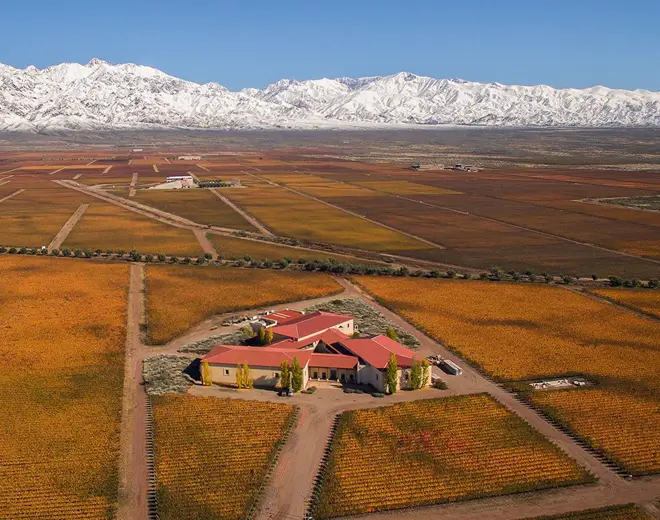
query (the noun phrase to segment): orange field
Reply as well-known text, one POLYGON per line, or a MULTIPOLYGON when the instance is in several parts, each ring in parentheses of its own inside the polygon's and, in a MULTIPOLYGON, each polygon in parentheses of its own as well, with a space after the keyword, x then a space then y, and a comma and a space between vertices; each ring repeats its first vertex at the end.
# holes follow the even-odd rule
POLYGON ((626 505, 609 507, 557 515, 536 517, 527 519, 528 520, 651 520, 654 518, 636 505, 628 504, 626 505))
POLYGON ((139 190, 133 199, 139 202, 188 219, 198 223, 243 230, 256 231, 254 227, 239 214, 217 197, 210 190, 204 189, 194 190, 139 190))
POLYGON ((148 336, 152 344, 163 344, 182 334, 195 325, 213 315, 288 302, 321 297, 341 292, 341 287, 331 278, 324 274, 295 271, 280 271, 249 269, 184 266, 162 266, 148 265, 146 279, 148 336))
POLYGON ((154 398, 155 447, 160 519, 166 520, 211 519, 243 520, 258 497, 258 489, 264 480, 268 467, 273 463, 276 449, 293 419, 294 407, 283 404, 202 397, 173 395, 154 398))
POLYGON ((607 456, 621 467, 636 475, 659 472, 660 464, 660 444, 658 437, 660 426, 659 402, 657 396, 645 395, 638 393, 632 394, 616 389, 595 389, 563 390, 531 393, 530 399, 557 420, 574 428, 593 448, 607 456))
POLYGON ((602 393, 577 391, 533 394, 529 397, 631 473, 660 472, 660 438, 653 433, 660 425, 655 419, 638 420, 647 412, 660 405, 660 338, 656 321, 564 289, 538 285, 390 278, 355 277, 358 282, 387 305, 500 380, 524 380, 555 375, 583 374, 597 383, 602 393), (626 424, 626 435, 620 436, 619 424, 626 424), (641 448, 636 454, 630 451, 625 444, 641 448))
POLYGON ((0 360, 0 519, 104 519, 110 516, 116 504, 118 479, 117 468, 119 444, 118 431, 121 409, 128 265, 106 265, 60 259, 0 256, 0 282, 3 287, 0 309, 0 334, 2 346, 0 360))
POLYGON ((144 253, 160 254, 184 256, 197 256, 203 253, 201 248, 192 231, 168 225, 109 203, 93 202, 64 243, 63 247, 74 249, 78 248, 122 250, 129 251, 134 249, 144 253))
POLYGON ((343 414, 331 449, 330 460, 321 485, 321 494, 315 506, 315 518, 327 518, 446 502, 589 482, 595 479, 524 422, 486 394, 482 394, 412 402, 374 409, 350 411, 343 414))
POLYGON ((394 251, 432 248, 427 244, 351 215, 300 195, 273 186, 255 187, 243 190, 227 190, 223 193, 229 198, 243 207, 252 215, 277 234, 305 239, 311 241, 323 242, 377 251, 394 251))
POLYGON ((626 306, 632 307, 648 313, 660 318, 660 290, 639 289, 600 288, 593 291, 596 295, 601 296, 626 306))
POLYGON ((333 254, 320 251, 306 250, 275 243, 237 238, 231 236, 208 233, 208 238, 222 257, 228 259, 243 259, 246 255, 253 259, 266 260, 281 260, 287 258, 296 261, 302 258, 308 261, 334 259, 339 262, 359 264, 371 264, 376 263, 358 258, 333 254))

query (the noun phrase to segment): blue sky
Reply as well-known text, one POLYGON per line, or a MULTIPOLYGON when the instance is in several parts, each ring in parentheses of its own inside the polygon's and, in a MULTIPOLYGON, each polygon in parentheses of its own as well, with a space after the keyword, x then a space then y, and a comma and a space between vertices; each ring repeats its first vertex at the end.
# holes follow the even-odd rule
POLYGON ((282 78, 306 79, 324 77, 383 75, 404 71, 439 77, 521 84, 547 84, 557 87, 584 87, 600 84, 616 88, 641 88, 660 91, 660 1, 656 0, 398 0, 221 0, 211 1, 131 0, 3 0, 0 15, 0 62, 21 68, 31 64, 42 67, 66 61, 88 62, 93 56, 112 62, 134 62, 153 66, 175 76, 198 82, 216 81, 233 90, 249 86, 260 87, 282 78))

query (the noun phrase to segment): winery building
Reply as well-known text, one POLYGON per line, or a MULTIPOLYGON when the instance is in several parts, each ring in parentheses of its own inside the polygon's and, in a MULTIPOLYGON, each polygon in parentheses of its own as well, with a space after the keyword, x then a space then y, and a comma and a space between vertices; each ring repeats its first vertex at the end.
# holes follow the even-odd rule
POLYGON ((334 381, 370 385, 382 393, 386 389, 386 368, 392 353, 397 358, 399 387, 406 388, 410 379, 410 370, 414 355, 413 351, 384 335, 354 338, 354 319, 349 316, 318 311, 305 314, 289 309, 268 315, 268 328, 272 329, 274 339, 270 345, 260 347, 225 345, 216 345, 202 360, 208 367, 212 383, 234 384, 238 365, 247 363, 255 386, 266 387, 277 387, 279 380, 281 363, 286 360, 291 366, 296 358, 303 369, 303 389, 312 381, 334 381))

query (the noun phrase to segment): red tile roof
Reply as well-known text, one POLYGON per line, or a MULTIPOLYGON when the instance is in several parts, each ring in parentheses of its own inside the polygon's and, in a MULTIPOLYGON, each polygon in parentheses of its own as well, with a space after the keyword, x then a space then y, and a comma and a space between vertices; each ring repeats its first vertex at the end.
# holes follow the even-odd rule
POLYGON ((338 354, 312 353, 310 358, 309 365, 311 367, 329 368, 348 369, 355 369, 359 361, 357 357, 338 354))
POLYGON ((202 360, 211 364, 230 365, 237 365, 241 363, 246 363, 251 367, 261 367, 278 368, 283 361, 288 361, 290 365, 296 357, 303 367, 308 364, 312 351, 294 351, 286 349, 252 347, 244 346, 218 345, 211 350, 202 360))
POLYGON ((386 336, 380 335, 370 338, 345 339, 340 342, 345 348, 374 367, 380 369, 386 368, 388 362, 391 354, 395 354, 398 366, 403 367, 410 367, 414 352, 386 336))
POLYGON ((353 319, 353 317, 319 311, 309 313, 289 321, 284 324, 275 326, 272 329, 274 333, 283 336, 297 340, 309 336, 319 333, 353 319))
POLYGON ((290 309, 284 309, 272 313, 267 316, 266 317, 277 321, 278 325, 284 324, 296 319, 304 315, 302 312, 290 309))
POLYGON ((347 336, 337 329, 329 329, 301 340, 285 339, 271 344, 264 348, 288 349, 290 350, 303 349, 310 346, 314 343, 321 340, 328 345, 339 342, 348 338, 347 336))

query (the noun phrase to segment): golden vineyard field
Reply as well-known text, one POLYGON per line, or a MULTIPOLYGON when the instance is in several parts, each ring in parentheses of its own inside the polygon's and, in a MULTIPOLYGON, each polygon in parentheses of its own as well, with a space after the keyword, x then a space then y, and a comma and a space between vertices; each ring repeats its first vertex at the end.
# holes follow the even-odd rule
POLYGON ((593 477, 520 419, 509 412, 488 395, 480 394, 411 402, 373 409, 346 412, 341 418, 330 456, 330 460, 315 508, 315 518, 327 518, 454 501, 510 493, 536 490, 593 481, 593 477))
POLYGON ((106 519, 114 509, 117 491, 118 425, 120 420, 125 332, 125 318, 128 265, 103 265, 48 258, 0 257, 0 283, 3 287, 0 308, 0 486, 0 519, 106 519))
POLYGON ((165 343, 212 315, 330 295, 341 291, 341 287, 329 276, 306 272, 224 268, 203 268, 191 266, 148 266, 146 279, 147 299, 147 316, 149 340, 154 344, 165 343))
POLYGON ((243 519, 257 498, 259 488, 274 457, 276 449, 293 417, 294 407, 282 404, 219 398, 173 395, 154 398, 155 446, 160 518, 164 520, 212 519, 233 520, 243 519))
POLYGON ((647 420, 636 421, 640 410, 660 406, 660 337, 657 321, 570 291, 546 286, 517 284, 390 278, 356 277, 358 282, 387 305, 500 380, 522 380, 556 375, 583 374, 594 380, 605 393, 598 403, 601 407, 588 425, 573 408, 580 405, 585 412, 596 407, 596 402, 572 401, 572 392, 532 395, 543 408, 552 399, 552 414, 581 436, 600 447, 622 466, 634 473, 660 472, 660 437, 649 435, 647 420), (626 436, 617 440, 614 429, 620 419, 627 425, 626 436), (647 447, 635 455, 625 448, 626 443, 647 447), (427 295, 424 299, 417 298, 420 293, 427 295))
POLYGON ((653 517, 637 506, 630 504, 625 505, 608 507, 605 508, 593 509, 577 512, 557 515, 536 517, 527 519, 528 520, 651 520, 653 517))
POLYGON ((660 467, 660 442, 658 438, 660 423, 659 403, 657 398, 636 394, 632 395, 622 391, 598 388, 574 390, 562 390, 550 392, 533 392, 530 399, 550 415, 564 423, 572 426, 592 447, 606 455, 632 474, 638 475, 657 472, 660 467))
POLYGON ((592 291, 597 295, 604 297, 624 305, 636 308, 660 318, 660 290, 638 289, 633 290, 629 289, 609 288, 603 288, 592 291))

